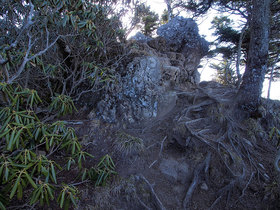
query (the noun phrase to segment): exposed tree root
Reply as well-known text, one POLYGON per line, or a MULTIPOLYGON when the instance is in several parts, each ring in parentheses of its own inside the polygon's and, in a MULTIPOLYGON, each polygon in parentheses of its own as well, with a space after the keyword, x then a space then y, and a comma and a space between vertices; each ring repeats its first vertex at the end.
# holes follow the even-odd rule
POLYGON ((148 180, 141 174, 139 176, 140 180, 144 181, 148 186, 150 190, 152 197, 157 208, 157 209, 162 210, 166 210, 166 208, 165 208, 155 192, 152 186, 148 180))
POLYGON ((226 207, 230 198, 231 192, 237 181, 237 179, 233 179, 229 184, 225 186, 220 190, 218 192, 218 196, 219 196, 213 203, 210 208, 211 209, 213 209, 221 200, 223 196, 227 195, 227 200, 226 207))
POLYGON ((137 195, 137 198, 140 204, 147 210, 152 210, 152 208, 148 207, 137 195))
POLYGON ((204 173, 207 174, 209 167, 211 157, 211 153, 208 153, 206 158, 205 158, 204 162, 201 163, 196 166, 194 173, 194 177, 192 182, 187 192, 183 202, 183 208, 185 209, 189 209, 189 205, 191 200, 192 195, 198 184, 200 184, 202 175, 201 173, 203 170, 204 168, 204 173))
MULTIPOLYGON (((203 88, 199 87, 199 91, 191 94, 186 92, 186 97, 191 96, 193 99, 193 104, 182 111, 179 117, 176 121, 179 123, 183 123, 186 129, 192 135, 192 140, 196 139, 213 149, 221 160, 228 171, 232 180, 218 192, 218 196, 209 209, 213 209, 221 201, 224 196, 227 196, 227 204, 231 198, 231 193, 235 186, 243 186, 242 194, 239 198, 239 200, 243 198, 246 190, 252 181, 256 174, 260 175, 268 179, 263 166, 258 159, 259 154, 257 151, 259 148, 255 140, 247 134, 250 132, 248 130, 236 115, 237 114, 233 104, 231 104, 232 98, 235 94, 234 90, 223 88, 225 87, 211 87, 214 83, 207 87, 203 88), (214 110, 212 114, 209 114, 209 109, 214 110)), ((184 209, 187 209, 190 203, 191 198, 194 191, 201 180, 201 173, 204 168, 206 182, 208 182, 207 172, 209 168, 209 161, 207 157, 204 162, 200 164, 195 168, 193 180, 187 192, 183 204, 184 209)), ((184 94, 184 92, 180 92, 180 94, 184 94)))
POLYGON ((252 172, 250 178, 244 188, 243 187, 242 193, 238 200, 242 199, 244 197, 245 193, 245 192, 247 189, 253 178, 255 174, 255 172, 252 172))
POLYGON ((164 145, 164 143, 167 138, 167 136, 165 136, 162 141, 161 144, 160 150, 158 155, 158 159, 157 159, 150 164, 149 168, 150 168, 157 162, 159 162, 157 161, 161 158, 164 145))

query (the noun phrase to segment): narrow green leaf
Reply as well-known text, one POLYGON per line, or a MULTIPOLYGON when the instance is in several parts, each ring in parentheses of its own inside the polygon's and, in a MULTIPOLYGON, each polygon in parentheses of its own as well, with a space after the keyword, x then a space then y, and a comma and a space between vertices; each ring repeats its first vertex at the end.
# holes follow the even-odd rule
POLYGON ((15 130, 13 130, 10 138, 9 141, 8 145, 7 150, 11 151, 13 147, 14 141, 15 130))
POLYGON ((20 124, 21 123, 19 119, 19 116, 17 115, 15 115, 15 118, 16 122, 20 124))
POLYGON ((9 130, 8 129, 5 131, 1 134, 0 133, 0 138, 1 138, 7 134, 8 132, 9 134, 9 130))
POLYGON ((63 207, 65 196, 65 192, 63 189, 60 202, 60 208, 64 208, 63 207))
POLYGON ((71 195, 69 195, 71 200, 74 205, 74 206, 78 206, 77 205, 72 193, 69 194, 71 195))
POLYGON ((57 184, 56 175, 55 171, 54 166, 55 165, 51 164, 51 170, 52 176, 53 178, 55 183, 57 184))
POLYGON ((9 198, 12 199, 15 194, 19 184, 21 176, 19 175, 17 178, 15 183, 11 191, 9 198))
POLYGON ((87 173, 87 169, 84 169, 84 171, 82 175, 82 181, 84 181, 86 177, 87 173))
POLYGON ((54 196, 52 190, 49 185, 46 185, 47 190, 49 195, 51 198, 52 201, 54 198, 54 196))
POLYGON ((6 210, 6 209, 3 203, 0 201, 0 209, 2 210, 6 210))
POLYGON ((20 200, 22 199, 23 193, 22 185, 20 183, 18 184, 17 193, 17 199, 20 200))
POLYGON ((0 177, 2 177, 2 175, 4 168, 4 164, 2 164, 0 168, 0 177))
POLYGON ((9 173, 9 169, 6 165, 5 172, 5 181, 8 181, 9 173))
POLYGON ((25 174, 25 175, 29 182, 33 187, 35 190, 37 187, 37 186, 30 176, 26 171, 25 174))
POLYGON ((37 202, 40 195, 40 189, 42 188, 37 188, 37 189, 33 191, 30 203, 31 205, 37 202))
MULTIPOLYGON (((3 125, 2 127, 3 129, 6 128, 6 127, 10 121, 12 117, 11 115, 10 115, 3 125)), ((2 130, 2 129, 1 128, 1 130, 2 130)))
POLYGON ((30 107, 32 107, 34 102, 34 94, 32 94, 31 98, 30 107))
POLYGON ((70 206, 70 199, 68 198, 66 198, 64 206, 64 210, 68 210, 70 206))
POLYGON ((45 198, 45 200, 48 206, 49 206, 49 200, 48 191, 47 193, 46 188, 44 192, 45 198))
POLYGON ((19 138, 23 129, 22 127, 15 136, 14 139, 15 143, 19 138))
MULTIPOLYGON (((67 169, 69 172, 70 168, 72 162, 72 159, 69 159, 67 163, 67 169)), ((1 176, 1 171, 0 174, 1 176)))
POLYGON ((35 133, 35 140, 37 140, 40 133, 41 128, 40 127, 38 128, 37 129, 35 133))

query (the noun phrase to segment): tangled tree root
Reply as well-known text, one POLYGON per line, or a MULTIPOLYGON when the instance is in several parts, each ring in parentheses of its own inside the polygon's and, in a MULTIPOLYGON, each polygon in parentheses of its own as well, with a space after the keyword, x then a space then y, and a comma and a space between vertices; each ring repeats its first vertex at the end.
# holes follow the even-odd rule
MULTIPOLYGON (((194 99, 192 105, 184 109, 176 120, 176 123, 183 124, 192 137, 193 141, 199 141, 213 151, 213 155, 217 156, 223 163, 230 175, 231 182, 218 191, 218 196, 209 209, 214 209, 217 204, 221 201, 224 196, 227 196, 226 206, 231 198, 232 190, 237 186, 243 190, 238 200, 243 198, 246 190, 252 181, 257 175, 267 179, 269 178, 265 172, 264 164, 260 163, 258 158, 261 153, 261 148, 256 140, 256 138, 248 135, 248 130, 236 115, 238 111, 233 104, 234 100, 235 90, 223 87, 213 83, 209 83, 210 85, 199 88, 191 94, 190 92, 186 93, 186 97, 194 99), (209 114, 209 108, 211 112, 209 114)), ((183 202, 184 210, 189 208, 192 195, 197 186, 201 181, 202 175, 207 173, 211 156, 208 152, 206 159, 195 168, 194 177, 183 202)), ((182 91, 178 94, 185 95, 182 91)))
POLYGON ((189 206, 192 195, 197 186, 201 181, 201 173, 204 169, 205 176, 208 172, 211 156, 211 152, 210 154, 209 152, 203 163, 198 164, 195 169, 194 173, 194 177, 192 182, 187 192, 183 202, 183 208, 185 209, 189 209, 189 206))
MULTIPOLYGON (((148 187, 152 197, 153 202, 156 207, 156 209, 162 210, 166 210, 166 208, 165 208, 155 192, 152 186, 148 180, 141 174, 138 176, 139 180, 139 181, 143 181, 148 187)), ((138 200, 142 206, 146 209, 152 209, 149 207, 138 197, 138 200)))

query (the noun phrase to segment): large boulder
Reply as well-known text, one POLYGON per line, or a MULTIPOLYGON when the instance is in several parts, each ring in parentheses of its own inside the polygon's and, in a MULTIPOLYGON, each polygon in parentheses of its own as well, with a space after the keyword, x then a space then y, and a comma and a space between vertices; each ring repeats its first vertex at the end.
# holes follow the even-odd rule
POLYGON ((194 20, 189 18, 184 18, 179 16, 174 18, 166 24, 158 28, 157 33, 157 34, 165 39, 172 48, 174 52, 175 51, 180 52, 184 54, 189 54, 189 51, 195 50, 200 52, 202 56, 206 55, 209 49, 209 44, 205 39, 200 36, 198 31, 198 27, 194 20))
POLYGON ((138 31, 135 35, 130 38, 130 40, 135 40, 141 42, 147 42, 151 40, 152 40, 152 38, 144 35, 143 33, 139 32, 138 31))
POLYGON ((152 56, 135 57, 133 61, 128 64, 126 68, 126 74, 120 78, 119 84, 115 87, 113 91, 105 94, 103 99, 98 104, 98 113, 106 122, 116 122, 118 117, 123 121, 126 121, 132 123, 138 120, 151 118, 159 116, 159 114, 163 114, 174 107, 177 98, 176 94, 172 93, 172 89, 177 82, 180 70, 180 68, 172 66, 171 65, 168 58, 150 55, 152 56))
POLYGON ((118 80, 103 95, 102 99, 97 106, 97 114, 104 120, 108 122, 115 122, 122 121, 131 123, 146 119, 154 118, 162 116, 166 114, 173 109, 176 104, 177 96, 174 89, 185 89, 190 85, 199 83, 200 77, 197 68, 201 59, 208 49, 208 44, 204 39, 199 36, 196 23, 190 19, 176 18, 158 29, 159 37, 151 39, 137 38, 128 41, 127 48, 129 52, 121 66, 118 70, 120 73, 118 80))

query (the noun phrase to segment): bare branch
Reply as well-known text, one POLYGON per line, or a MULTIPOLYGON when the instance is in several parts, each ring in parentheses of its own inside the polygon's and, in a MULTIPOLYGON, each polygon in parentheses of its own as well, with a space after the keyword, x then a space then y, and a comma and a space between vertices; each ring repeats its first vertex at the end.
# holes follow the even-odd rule
POLYGON ((14 76, 7 81, 7 83, 11 83, 20 76, 24 69, 26 64, 31 60, 37 57, 42 55, 43 54, 53 46, 61 36, 60 35, 49 45, 43 50, 37 53, 29 58, 28 57, 30 53, 31 49, 35 42, 32 43, 32 38, 30 34, 28 34, 29 38, 28 48, 22 63, 17 71, 14 76))
POLYGON ((33 46, 31 38, 32 38, 30 34, 28 33, 29 40, 28 44, 28 48, 26 52, 25 56, 22 62, 15 75, 8 79, 7 83, 9 83, 9 84, 13 82, 16 78, 18 78, 23 71, 26 64, 29 60, 28 59, 29 54, 32 47, 33 46))
POLYGON ((43 54, 47 52, 45 51, 48 51, 57 41, 60 37, 61 37, 63 36, 59 35, 58 36, 50 45, 47 45, 45 49, 37 53, 33 56, 28 59, 29 61, 37 57, 42 55, 43 54))
POLYGON ((6 61, 7 61, 6 63, 5 61, 1 55, 0 56, 0 65, 3 65, 3 71, 5 78, 5 82, 7 82, 9 78, 9 73, 5 65, 7 62, 8 62, 8 58, 6 61))
POLYGON ((245 33, 247 26, 247 22, 242 29, 239 39, 238 48, 237 56, 236 67, 236 71, 238 79, 237 84, 238 89, 241 83, 240 65, 241 51, 241 49, 245 33))
POLYGON ((22 26, 22 29, 21 27, 20 32, 16 39, 12 44, 8 46, 3 49, 4 51, 8 51, 17 46, 18 42, 22 35, 24 31, 30 27, 30 26, 34 24, 34 22, 32 20, 34 13, 34 6, 31 1, 29 1, 30 9, 29 15, 28 15, 26 24, 22 26))

